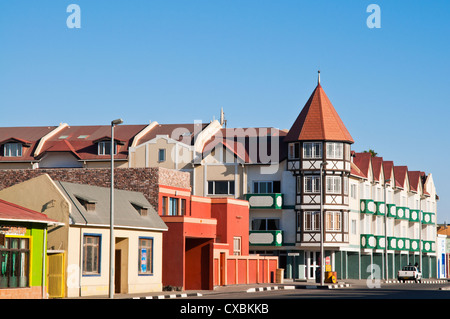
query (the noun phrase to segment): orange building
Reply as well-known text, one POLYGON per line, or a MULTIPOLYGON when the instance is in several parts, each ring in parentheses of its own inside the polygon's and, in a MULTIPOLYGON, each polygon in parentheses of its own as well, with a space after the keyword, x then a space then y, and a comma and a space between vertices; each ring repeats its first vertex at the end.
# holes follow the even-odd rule
POLYGON ((278 263, 278 257, 265 257, 257 255, 249 255, 249 207, 247 201, 228 198, 212 198, 192 196, 189 189, 178 188, 160 185, 159 190, 159 206, 158 211, 169 230, 163 234, 163 285, 189 290, 195 289, 210 290, 219 285, 258 283, 274 282, 278 263))

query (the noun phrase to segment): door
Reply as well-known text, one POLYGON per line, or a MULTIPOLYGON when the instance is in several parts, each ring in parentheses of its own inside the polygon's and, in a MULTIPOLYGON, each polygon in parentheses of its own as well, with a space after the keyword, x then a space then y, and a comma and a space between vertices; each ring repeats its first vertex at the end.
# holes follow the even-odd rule
POLYGON ((49 298, 61 298, 65 297, 64 294, 64 288, 65 282, 64 277, 64 253, 58 253, 54 254, 49 254, 47 257, 47 261, 48 267, 47 271, 48 285, 48 292, 49 298))
POLYGON ((320 252, 316 252, 310 251, 305 254, 306 258, 305 265, 306 263, 306 278, 309 279, 316 279, 316 271, 319 269, 320 265, 320 252))

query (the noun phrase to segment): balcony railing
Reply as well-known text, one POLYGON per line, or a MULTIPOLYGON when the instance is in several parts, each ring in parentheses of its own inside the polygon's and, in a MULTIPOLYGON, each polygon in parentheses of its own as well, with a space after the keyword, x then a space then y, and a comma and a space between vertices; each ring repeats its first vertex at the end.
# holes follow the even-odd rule
POLYGON ((422 215, 422 223, 425 224, 434 224, 435 222, 435 217, 434 213, 428 212, 423 212, 422 215))
POLYGON ((374 201, 370 199, 361 199, 360 202, 360 212, 363 213, 369 214, 373 214, 375 213, 376 207, 374 201))
POLYGON ((282 209, 283 205, 283 194, 279 193, 270 193, 258 194, 254 193, 252 194, 246 194, 246 199, 249 203, 251 209, 282 209))
MULTIPOLYGON (((387 236, 387 250, 419 252, 420 240, 400 237, 387 236)), ((385 239, 384 235, 361 234, 361 238, 360 243, 362 249, 385 249, 385 239)), ((422 241, 422 252, 428 253, 429 252, 435 252, 435 241, 422 241)))
POLYGON ((249 244, 253 246, 282 246, 283 244, 283 231, 281 230, 268 230, 266 231, 250 231, 249 234, 249 244))

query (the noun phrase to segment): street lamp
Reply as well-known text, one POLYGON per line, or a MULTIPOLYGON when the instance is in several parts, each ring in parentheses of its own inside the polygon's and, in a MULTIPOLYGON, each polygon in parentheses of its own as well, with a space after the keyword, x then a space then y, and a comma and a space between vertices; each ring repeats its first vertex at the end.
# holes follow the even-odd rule
POLYGON ((385 230, 384 228, 385 238, 385 279, 387 282, 388 278, 388 258, 387 249, 388 245, 387 236, 387 212, 388 214, 387 206, 386 187, 386 183, 390 182, 391 181, 390 179, 386 179, 384 182, 384 216, 385 214, 384 222, 385 230))
POLYGON ((114 139, 114 127, 123 123, 123 119, 118 119, 111 121, 111 145, 110 149, 111 163, 111 174, 110 197, 110 271, 109 294, 109 298, 113 299, 114 293, 114 255, 115 251, 114 236, 114 180, 114 157, 115 149, 114 144, 115 146, 114 139))
POLYGON ((327 164, 326 160, 325 162, 320 163, 320 184, 321 182, 320 189, 320 255, 321 279, 321 286, 325 285, 324 284, 324 246, 324 227, 323 204, 323 192, 324 186, 327 183, 323 183, 323 169, 327 164))

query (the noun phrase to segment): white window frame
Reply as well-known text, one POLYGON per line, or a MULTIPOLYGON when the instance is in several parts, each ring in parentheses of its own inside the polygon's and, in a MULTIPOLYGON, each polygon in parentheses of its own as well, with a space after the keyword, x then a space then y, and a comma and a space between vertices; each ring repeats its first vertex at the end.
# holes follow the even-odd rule
POLYGON ((326 151, 328 160, 329 159, 343 159, 343 143, 337 142, 327 142, 326 151))
POLYGON ((238 236, 234 237, 233 238, 233 255, 241 256, 241 249, 242 248, 241 243, 241 237, 236 237, 238 236))
POLYGON ((299 159, 300 157, 300 146, 299 142, 293 142, 295 143, 290 143, 288 147, 288 159, 299 159))
POLYGON ((303 186, 304 193, 320 193, 320 176, 312 175, 308 176, 304 176, 304 188, 303 186), (311 188, 308 187, 311 186, 311 188))
POLYGON ((303 158, 308 159, 315 159, 322 158, 322 143, 318 142, 307 142, 303 143, 303 158))
POLYGON ((329 194, 341 194, 342 190, 342 181, 341 176, 326 176, 326 193, 329 194))
POLYGON ((22 144, 20 143, 5 143, 4 146, 4 156, 7 157, 21 157, 22 155, 22 144))
POLYGON ((158 162, 165 162, 166 160, 166 149, 159 149, 158 152, 158 162))
POLYGON ((320 219, 320 215, 321 217, 320 211, 304 211, 303 214, 303 230, 306 231, 320 231, 320 223, 321 225, 320 219), (310 225, 308 228, 308 221, 310 221, 310 225))
POLYGON ((326 230, 329 231, 337 231, 337 232, 341 231, 342 227, 342 212, 338 211, 327 211, 326 214, 326 230))
MULTIPOLYGON (((99 142, 98 143, 98 155, 110 155, 111 141, 101 141, 99 142)), ((114 142, 114 155, 117 155, 117 142, 114 142)))

